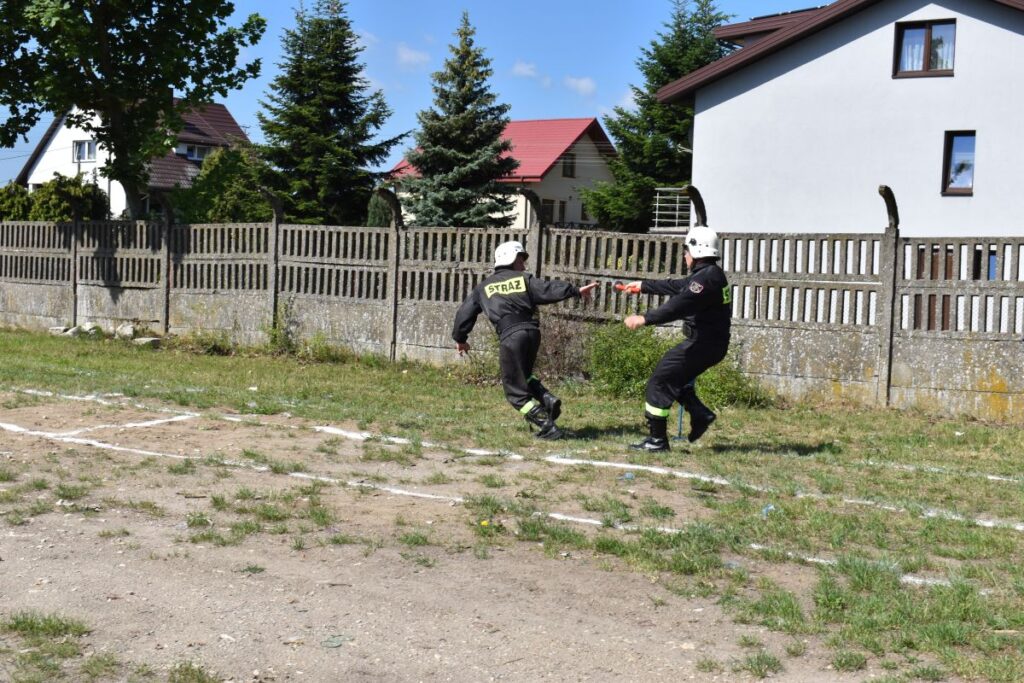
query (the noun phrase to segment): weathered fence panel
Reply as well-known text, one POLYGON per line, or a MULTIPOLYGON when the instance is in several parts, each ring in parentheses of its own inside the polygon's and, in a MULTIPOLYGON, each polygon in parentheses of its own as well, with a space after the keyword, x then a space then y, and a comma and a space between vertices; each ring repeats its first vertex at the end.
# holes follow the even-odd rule
MULTIPOLYGON (((436 362, 451 360, 454 346, 451 335, 455 312, 462 301, 484 276, 493 271, 494 249, 503 242, 516 239, 526 244, 528 237, 524 232, 514 230, 471 228, 409 228, 401 231, 398 259, 398 277, 395 312, 395 357, 415 358, 436 362)), ((469 340, 472 347, 482 344, 482 334, 492 334, 489 323, 481 316, 469 340)))
POLYGON ((892 342, 892 359, 891 404, 966 413, 996 420, 1021 420, 1024 416, 1024 238, 977 238, 901 239, 897 252, 895 326, 892 342))
POLYGON ((5 324, 29 328, 59 326, 75 317, 73 282, 75 227, 72 223, 13 222, 0 224, 0 318, 5 324))
MULTIPOLYGON (((454 358, 451 325, 459 303, 493 268, 494 247, 509 239, 521 240, 532 255, 527 267, 537 276, 601 284, 590 303, 570 301, 544 311, 597 325, 660 305, 662 297, 626 295, 613 289, 613 282, 685 276, 683 240, 669 235, 641 235, 561 229, 381 228, 265 224, 167 226, 159 223, 22 223, 0 223, 0 324, 37 328, 93 321, 110 328, 127 320, 175 333, 214 331, 243 343, 260 343, 275 329, 393 358, 446 362, 454 358)), ((722 263, 731 283, 735 356, 745 372, 791 397, 826 394, 882 405, 915 406, 1008 421, 1024 421, 1024 238, 900 238, 894 225, 884 232, 856 234, 731 233, 722 235, 722 263)), ((470 343, 478 347, 492 332, 482 315, 470 343)))
POLYGON ((271 226, 267 224, 196 225, 173 225, 171 232, 169 261, 170 285, 167 295, 167 331, 178 334, 200 331, 227 335, 241 343, 254 344, 264 342, 273 323, 272 304, 270 293, 270 272, 273 266, 270 245, 271 226))
POLYGON ((332 344, 345 346, 360 352, 390 355, 391 296, 392 278, 389 268, 395 236, 389 228, 283 225, 281 229, 278 271, 279 283, 279 322, 302 338, 319 337, 332 344))

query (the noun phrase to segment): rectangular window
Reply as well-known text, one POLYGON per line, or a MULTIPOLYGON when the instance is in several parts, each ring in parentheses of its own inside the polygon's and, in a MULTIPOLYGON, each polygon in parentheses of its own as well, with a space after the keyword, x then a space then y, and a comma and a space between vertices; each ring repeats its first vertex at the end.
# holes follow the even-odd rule
POLYGON ((550 225, 554 219, 554 207, 555 205, 554 200, 546 199, 541 200, 541 220, 543 224, 550 225))
POLYGON ((571 153, 566 153, 562 159, 562 177, 575 178, 576 163, 575 154, 571 153))
POLYGON ((585 203, 581 203, 581 222, 590 222, 590 218, 587 212, 585 203))
POLYGON ((211 151, 211 147, 207 146, 191 145, 186 145, 186 155, 188 159, 195 160, 202 160, 206 158, 211 151))
POLYGON ((566 220, 566 213, 567 201, 559 201, 558 208, 558 224, 564 224, 566 220))
POLYGON ((969 196, 973 194, 975 162, 975 131, 947 131, 945 136, 942 194, 947 195, 964 195, 969 196))
POLYGON ((77 141, 73 142, 73 161, 77 163, 80 162, 94 162, 96 159, 96 142, 93 140, 87 140, 83 141, 77 141))
POLYGON ((919 22, 896 25, 896 43, 893 73, 895 77, 952 76, 954 67, 956 23, 952 19, 941 21, 919 22))

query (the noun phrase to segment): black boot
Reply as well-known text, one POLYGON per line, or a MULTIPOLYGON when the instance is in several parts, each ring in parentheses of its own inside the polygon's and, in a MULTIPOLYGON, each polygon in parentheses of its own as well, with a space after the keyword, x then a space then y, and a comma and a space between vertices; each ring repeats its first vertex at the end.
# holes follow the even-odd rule
POLYGON ((683 388, 682 404, 684 408, 690 415, 690 430, 687 437, 689 442, 694 442, 702 436, 716 419, 716 414, 700 401, 694 386, 691 384, 683 388))
POLYGON ((632 449, 650 452, 661 452, 670 450, 667 434, 667 418, 657 418, 647 415, 646 418, 648 424, 650 435, 639 443, 630 444, 632 449))
POLYGON ((541 400, 551 419, 553 421, 557 420, 560 416, 561 412, 561 400, 557 397, 549 392, 545 391, 541 400))
POLYGON ((531 424, 538 427, 537 438, 548 440, 556 440, 562 438, 563 433, 557 426, 546 410, 541 406, 538 405, 525 414, 525 419, 531 424))

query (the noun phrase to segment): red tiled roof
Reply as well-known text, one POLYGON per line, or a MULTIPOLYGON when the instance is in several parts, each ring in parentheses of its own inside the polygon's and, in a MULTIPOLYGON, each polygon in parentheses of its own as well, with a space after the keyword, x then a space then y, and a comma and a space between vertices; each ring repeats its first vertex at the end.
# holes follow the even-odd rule
MULTIPOLYGON (((502 179, 502 182, 539 182, 543 177, 574 144, 585 136, 590 136, 603 156, 610 157, 615 155, 614 147, 596 118, 580 118, 576 119, 555 119, 510 121, 502 135, 513 143, 509 155, 521 162, 512 176, 502 179)), ((392 170, 393 178, 415 174, 416 170, 403 158, 392 170)))
POLYGON ((177 154, 172 150, 163 157, 155 158, 149 162, 148 168, 149 172, 149 189, 172 189, 176 187, 189 188, 200 171, 200 163, 177 154))
MULTIPOLYGON (((697 90, 787 47, 875 4, 881 0, 838 0, 831 4, 815 10, 797 14, 799 21, 782 20, 772 32, 749 47, 738 50, 661 88, 657 93, 658 100, 665 103, 691 99, 697 90)), ((1024 0, 991 0, 1005 6, 1024 11, 1024 0)))

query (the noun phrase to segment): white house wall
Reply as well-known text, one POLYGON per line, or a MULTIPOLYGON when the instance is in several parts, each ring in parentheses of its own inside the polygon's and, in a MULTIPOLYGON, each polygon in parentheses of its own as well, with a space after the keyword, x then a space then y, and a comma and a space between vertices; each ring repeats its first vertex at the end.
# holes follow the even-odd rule
MULTIPOLYGON (((594 223, 593 216, 583 222, 582 215, 582 201, 580 197, 580 189, 593 187, 595 183, 600 181, 611 182, 613 178, 607 164, 607 158, 600 153, 597 147, 589 137, 585 137, 576 143, 570 150, 576 157, 575 178, 562 177, 562 163, 560 159, 544 177, 541 181, 530 186, 542 200, 547 199, 556 201, 554 219, 558 218, 558 201, 566 201, 566 210, 565 221, 571 223, 594 223)), ((523 225, 520 221, 515 225, 523 225)))
POLYGON ((877 187, 885 183, 893 189, 899 206, 902 233, 907 236, 1014 235, 1024 234, 1024 169, 1020 158, 1024 143, 1024 88, 1019 87, 1024 58, 1024 13, 984 0, 951 0, 925 5, 915 0, 890 0, 876 5, 698 91, 696 99, 693 182, 706 200, 710 225, 723 231, 850 232, 881 230, 888 222, 877 187), (955 76, 892 79, 896 22, 956 19, 955 76), (976 130, 974 193, 971 197, 941 196, 945 131, 976 130))
POLYGON ((109 195, 111 214, 117 218, 126 208, 125 192, 120 184, 100 175, 99 170, 107 160, 109 156, 108 152, 102 147, 97 146, 95 162, 73 162, 73 142, 93 139, 93 135, 77 127, 70 129, 61 124, 42 155, 38 159, 28 175, 28 187, 42 184, 53 179, 54 173, 70 177, 82 173, 89 182, 94 182, 109 195))

